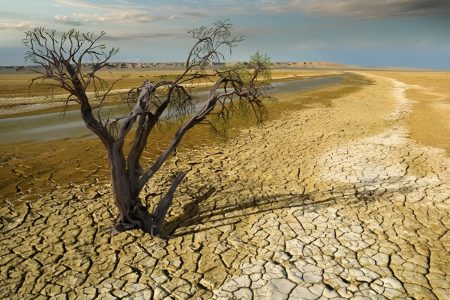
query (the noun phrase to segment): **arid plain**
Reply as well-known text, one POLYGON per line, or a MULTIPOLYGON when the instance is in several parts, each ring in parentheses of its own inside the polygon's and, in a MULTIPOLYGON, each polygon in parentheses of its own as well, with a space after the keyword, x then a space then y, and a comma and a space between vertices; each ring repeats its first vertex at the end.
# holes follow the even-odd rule
MULTIPOLYGON (((104 151, 97 140, 86 137, 47 141, 12 143, 3 142, 0 146, 0 234, 0 298, 25 299, 39 298, 72 299, 76 296, 85 299, 143 298, 168 299, 445 299, 450 299, 450 72, 395 70, 322 70, 276 69, 272 74, 278 81, 313 77, 342 76, 342 82, 300 92, 284 92, 275 95, 279 101, 267 104, 269 119, 262 125, 254 127, 246 115, 236 116, 231 122, 227 138, 211 135, 205 127, 199 127, 187 136, 182 148, 164 167, 164 171, 146 192, 162 195, 169 184, 163 175, 185 170, 188 176, 177 192, 162 238, 154 238, 136 231, 111 236, 109 229, 117 212, 112 200, 104 151)), ((31 74, 9 71, 0 74, 0 96, 1 118, 28 116, 40 111, 57 112, 60 99, 57 95, 52 101, 41 97, 43 91, 35 90, 31 98, 27 86, 31 74)), ((134 71, 117 88, 124 90, 142 81, 142 77, 158 79, 176 74, 176 70, 134 71)), ((155 136, 159 142, 148 146, 148 157, 152 157, 170 138, 163 127, 155 136)))

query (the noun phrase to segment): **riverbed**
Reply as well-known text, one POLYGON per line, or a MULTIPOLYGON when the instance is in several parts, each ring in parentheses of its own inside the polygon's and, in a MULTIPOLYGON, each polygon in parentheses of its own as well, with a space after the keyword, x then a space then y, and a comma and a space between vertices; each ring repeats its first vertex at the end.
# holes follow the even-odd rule
MULTIPOLYGON (((70 110, 65 112, 53 112, 39 111, 29 115, 6 117, 0 120, 0 144, 10 144, 24 142, 43 141, 58 140, 70 138, 90 138, 94 136, 86 127, 81 118, 79 110, 70 110)), ((272 94, 299 92, 311 90, 341 83, 344 79, 344 75, 335 75, 277 82, 273 84, 272 94)), ((126 114, 129 110, 128 104, 121 104, 105 107, 103 111, 104 116, 115 117, 126 114)), ((198 91, 193 94, 197 104, 195 108, 200 108, 207 97, 209 91, 198 91)))

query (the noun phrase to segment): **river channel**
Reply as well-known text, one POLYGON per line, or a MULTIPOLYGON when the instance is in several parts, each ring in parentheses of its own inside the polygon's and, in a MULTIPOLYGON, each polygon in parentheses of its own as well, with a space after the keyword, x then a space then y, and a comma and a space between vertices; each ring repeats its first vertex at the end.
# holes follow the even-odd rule
MULTIPOLYGON (((33 141, 43 141, 63 139, 77 137, 90 137, 94 135, 86 128, 84 123, 78 110, 74 110, 63 113, 57 112, 37 114, 0 119, 0 144, 8 144, 33 141)), ((271 93, 275 94, 284 93, 298 92, 310 90, 341 83, 344 78, 343 74, 334 76, 319 77, 279 82, 274 83, 271 93)), ((126 104, 105 107, 103 110, 111 116, 123 115, 129 109, 126 104)), ((206 100, 208 91, 199 91, 194 93, 194 97, 198 99, 196 102, 200 106, 206 100)))

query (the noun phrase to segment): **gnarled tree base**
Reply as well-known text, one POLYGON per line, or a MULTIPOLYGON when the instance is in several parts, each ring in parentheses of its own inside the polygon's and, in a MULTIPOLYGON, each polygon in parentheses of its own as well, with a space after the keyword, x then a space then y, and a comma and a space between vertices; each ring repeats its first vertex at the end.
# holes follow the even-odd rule
POLYGON ((186 174, 185 172, 180 172, 175 176, 169 189, 165 196, 161 199, 154 209, 153 213, 149 213, 146 207, 142 205, 140 201, 138 201, 139 204, 134 206, 133 208, 126 212, 122 212, 114 226, 112 232, 114 234, 135 229, 139 229, 156 237, 161 231, 165 217, 172 202, 175 191, 184 178, 186 174))

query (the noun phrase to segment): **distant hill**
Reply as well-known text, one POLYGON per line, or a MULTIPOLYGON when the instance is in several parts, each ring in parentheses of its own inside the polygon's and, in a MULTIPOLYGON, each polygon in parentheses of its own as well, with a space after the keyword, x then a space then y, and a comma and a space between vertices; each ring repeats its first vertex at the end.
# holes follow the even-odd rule
POLYGON ((341 64, 332 62, 320 61, 301 61, 299 62, 274 62, 275 67, 285 68, 283 67, 292 68, 317 69, 340 69, 361 68, 360 66, 352 65, 341 64))
MULTIPOLYGON (((273 62, 274 68, 301 69, 329 69, 344 70, 353 69, 390 70, 431 70, 433 69, 404 67, 380 66, 365 66, 342 64, 333 62, 321 61, 300 61, 296 62, 282 61, 273 62)), ((186 62, 112 62, 108 64, 115 69, 126 69, 130 70, 134 69, 175 70, 183 69, 186 62)), ((14 71, 18 71, 24 69, 32 69, 38 67, 28 66, 0 66, 0 71, 5 71, 9 72, 14 71)), ((222 63, 212 64, 211 63, 210 68, 218 67, 226 64, 222 63)), ((83 67, 90 68, 91 64, 83 64, 83 67)), ((225 65, 232 65, 237 62, 229 62, 225 65)))
MULTIPOLYGON (((298 62, 273 62, 274 66, 280 68, 294 68, 317 69, 338 69, 359 68, 358 66, 346 65, 332 62, 318 61, 302 61, 298 62)), ((133 69, 146 68, 184 68, 184 62, 169 62, 147 63, 141 63, 119 62, 111 63, 111 65, 117 68, 133 69)), ((223 65, 221 64, 214 64, 214 66, 223 65)), ((234 62, 226 64, 232 65, 234 62)))
MULTIPOLYGON (((362 68, 358 66, 348 65, 331 62, 319 61, 302 61, 298 62, 273 62, 275 68, 293 68, 316 69, 339 69, 362 68)), ((123 69, 180 69, 184 67, 185 62, 111 62, 110 65, 112 68, 123 69)), ((0 70, 20 70, 26 68, 23 66, 0 66, 0 70)), ((211 67, 223 65, 224 64, 212 64, 211 67)), ((85 67, 89 67, 91 64, 84 64, 85 67)), ((226 63, 229 64, 235 64, 233 63, 226 63)))

